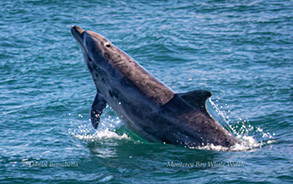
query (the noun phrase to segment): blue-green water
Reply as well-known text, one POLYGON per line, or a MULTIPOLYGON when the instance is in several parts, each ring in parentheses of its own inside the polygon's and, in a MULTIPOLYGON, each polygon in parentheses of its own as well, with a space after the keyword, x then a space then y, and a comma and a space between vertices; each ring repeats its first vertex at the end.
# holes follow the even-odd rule
POLYGON ((0 140, 0 183, 212 183, 216 182, 237 183, 289 183, 293 181, 292 173, 293 157, 292 109, 293 51, 293 1, 247 1, 219 1, 213 0, 195 1, 74 1, 0 0, 0 7, 0 140), (214 94, 208 104, 209 111, 222 124, 245 143, 229 151, 213 147, 205 147, 197 149, 189 149, 176 146, 146 142, 126 129, 109 106, 105 111, 101 119, 101 125, 97 131, 92 128, 89 119, 89 110, 95 95, 95 87, 84 62, 81 51, 70 33, 71 25, 77 25, 87 30, 93 30, 105 36, 135 59, 151 73, 177 92, 185 92, 196 89, 208 89, 214 94))

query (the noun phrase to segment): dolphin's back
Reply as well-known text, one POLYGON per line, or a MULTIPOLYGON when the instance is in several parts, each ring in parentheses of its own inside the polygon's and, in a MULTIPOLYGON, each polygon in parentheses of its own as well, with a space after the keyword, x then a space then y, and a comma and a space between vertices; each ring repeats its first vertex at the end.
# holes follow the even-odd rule
POLYGON ((171 100, 174 96, 174 94, 170 88, 169 88, 149 73, 140 65, 132 58, 121 50, 119 48, 115 47, 112 52, 108 56, 108 62, 126 79, 143 94, 153 100, 156 104, 160 106, 165 104, 171 100))

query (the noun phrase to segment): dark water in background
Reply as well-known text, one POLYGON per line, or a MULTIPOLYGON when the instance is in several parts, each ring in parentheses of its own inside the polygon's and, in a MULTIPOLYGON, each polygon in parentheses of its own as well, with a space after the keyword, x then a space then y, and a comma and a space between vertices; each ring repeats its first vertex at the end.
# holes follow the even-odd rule
POLYGON ((293 147, 292 119, 293 41, 293 1, 211 1, 107 1, 17 1, 0 0, 0 7, 0 139, 0 183, 153 183, 208 183, 224 181, 228 183, 288 183, 292 182, 293 147), (101 118, 101 125, 98 131, 93 130, 89 121, 89 110, 95 95, 95 88, 78 46, 70 32, 71 25, 78 25, 83 28, 101 33, 134 58, 151 73, 177 92, 185 92, 196 89, 206 89, 214 93, 208 105, 210 113, 236 136, 244 140, 246 144, 227 152, 219 148, 209 147, 197 149, 188 149, 170 145, 149 143, 141 139, 125 128, 112 110, 108 107, 101 118))

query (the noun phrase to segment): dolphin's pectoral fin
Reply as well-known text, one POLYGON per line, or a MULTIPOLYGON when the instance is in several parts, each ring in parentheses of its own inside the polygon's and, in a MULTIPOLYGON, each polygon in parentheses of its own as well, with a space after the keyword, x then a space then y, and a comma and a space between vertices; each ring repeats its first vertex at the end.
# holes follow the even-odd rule
POLYGON ((208 98, 212 96, 211 92, 204 90, 195 90, 190 92, 178 94, 182 99, 194 107, 205 113, 207 113, 205 103, 208 98))
POLYGON ((101 94, 97 93, 94 101, 91 108, 91 122, 94 128, 97 129, 99 123, 100 117, 104 108, 106 107, 106 103, 107 103, 104 98, 101 94))

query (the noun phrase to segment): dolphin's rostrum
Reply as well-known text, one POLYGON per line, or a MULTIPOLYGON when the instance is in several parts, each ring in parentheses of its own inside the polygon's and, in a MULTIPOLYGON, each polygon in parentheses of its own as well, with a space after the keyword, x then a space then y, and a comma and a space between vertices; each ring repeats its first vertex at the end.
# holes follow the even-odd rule
POLYGON ((186 93, 178 94, 174 94, 172 90, 159 81, 150 74, 132 58, 116 47, 104 37, 97 33, 90 31, 85 31, 77 26, 73 26, 71 30, 72 34, 79 44, 89 70, 96 86, 97 92, 96 96, 91 108, 91 121, 94 128, 97 128, 103 110, 108 103, 116 113, 125 120, 126 126, 142 137, 153 142, 161 142, 191 147, 195 147, 210 144, 228 147, 232 146, 240 141, 235 138, 216 121, 210 116, 206 109, 205 102, 211 95, 210 91, 201 90, 197 90, 186 93))

